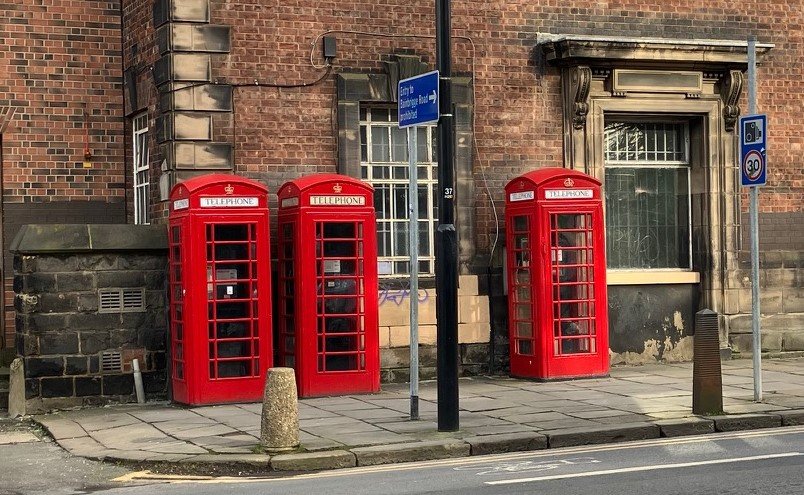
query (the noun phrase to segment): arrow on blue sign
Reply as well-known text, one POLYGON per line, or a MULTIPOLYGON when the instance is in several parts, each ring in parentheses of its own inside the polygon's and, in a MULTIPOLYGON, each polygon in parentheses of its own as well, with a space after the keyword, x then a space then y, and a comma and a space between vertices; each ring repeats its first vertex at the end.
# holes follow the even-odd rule
POLYGON ((439 84, 439 71, 433 71, 402 80, 398 82, 398 104, 399 128, 435 123, 439 120, 438 96, 439 84))

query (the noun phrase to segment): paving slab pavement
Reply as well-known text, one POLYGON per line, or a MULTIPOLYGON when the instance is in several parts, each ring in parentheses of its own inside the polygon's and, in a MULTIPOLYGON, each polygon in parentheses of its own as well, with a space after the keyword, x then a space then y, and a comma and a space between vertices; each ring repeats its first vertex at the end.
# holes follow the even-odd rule
POLYGON ((261 453, 259 446, 261 403, 189 407, 163 402, 62 411, 34 417, 64 449, 77 456, 159 467, 167 463, 192 472, 219 472, 227 467, 239 472, 300 471, 557 447, 790 425, 804 424, 804 358, 764 359, 763 364, 764 402, 753 403, 752 360, 745 359, 723 362, 724 415, 701 417, 691 414, 692 363, 657 364, 634 367, 613 367, 608 378, 543 383, 504 377, 467 377, 460 380, 460 431, 437 432, 436 382, 420 383, 420 421, 409 421, 408 384, 387 384, 379 394, 303 399, 299 401, 301 449, 273 457, 261 453))

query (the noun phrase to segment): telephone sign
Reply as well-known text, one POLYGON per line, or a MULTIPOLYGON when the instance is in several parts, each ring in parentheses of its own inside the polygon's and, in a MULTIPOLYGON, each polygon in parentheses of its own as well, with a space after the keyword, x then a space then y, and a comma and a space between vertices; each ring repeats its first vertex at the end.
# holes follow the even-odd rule
POLYGON ((767 173, 766 154, 767 124, 766 115, 748 115, 740 118, 740 154, 741 186, 754 186, 765 185, 767 173))

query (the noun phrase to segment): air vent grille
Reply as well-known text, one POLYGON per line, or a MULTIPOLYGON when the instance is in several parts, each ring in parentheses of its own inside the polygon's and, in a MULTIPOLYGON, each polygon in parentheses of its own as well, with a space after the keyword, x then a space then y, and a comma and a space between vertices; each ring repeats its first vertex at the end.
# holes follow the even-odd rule
POLYGON ((99 313, 139 312, 145 311, 145 292, 144 288, 115 288, 113 289, 103 289, 99 290, 99 313))
POLYGON ((122 371, 122 357, 121 352, 113 351, 105 352, 101 353, 100 366, 100 371, 103 373, 109 373, 118 372, 118 373, 122 371))

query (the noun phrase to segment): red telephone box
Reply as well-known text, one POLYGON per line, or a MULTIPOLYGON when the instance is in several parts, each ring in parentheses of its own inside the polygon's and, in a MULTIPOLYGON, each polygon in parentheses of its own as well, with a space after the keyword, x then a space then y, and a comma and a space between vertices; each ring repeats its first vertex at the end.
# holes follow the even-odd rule
POLYGON ((512 180, 506 186, 507 268, 511 375, 541 379, 600 376, 608 374, 609 366, 605 239, 600 182, 594 178, 576 171, 560 168, 547 168, 528 173, 512 180))
POLYGON ((171 368, 174 401, 192 405, 262 400, 266 371, 272 364, 269 223, 266 188, 258 182, 231 175, 211 174, 181 182, 171 190, 169 211, 171 368))
POLYGON ((278 358, 284 366, 295 367, 299 396, 304 397, 379 392, 378 284, 377 279, 376 234, 372 187, 358 180, 342 175, 320 174, 305 177, 284 184, 279 190, 278 236, 279 262, 278 277, 279 349, 278 358))

